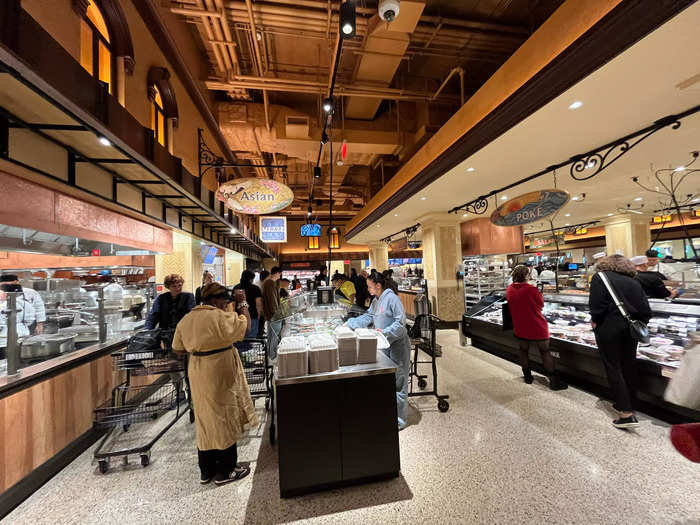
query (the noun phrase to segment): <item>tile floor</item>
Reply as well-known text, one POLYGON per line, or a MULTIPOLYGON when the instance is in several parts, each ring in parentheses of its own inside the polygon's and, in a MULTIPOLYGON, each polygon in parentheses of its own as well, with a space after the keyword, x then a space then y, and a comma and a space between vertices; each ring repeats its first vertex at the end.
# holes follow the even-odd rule
POLYGON ((250 462, 254 472, 246 479, 223 487, 199 486, 194 445, 194 427, 183 418, 153 449, 151 465, 143 470, 135 457, 127 468, 116 464, 107 475, 99 474, 90 449, 50 481, 4 520, 8 524, 216 523, 247 524, 307 523, 370 524, 410 523, 445 524, 700 524, 700 467, 677 454, 668 440, 668 426, 645 416, 638 431, 620 431, 611 426, 610 404, 575 388, 551 393, 542 380, 530 386, 522 383, 517 366, 478 350, 459 346, 455 330, 438 334, 445 353, 440 362, 441 390, 450 395, 451 411, 439 414, 433 398, 412 398, 411 425, 400 434, 402 475, 396 480, 315 494, 290 500, 279 500, 275 449, 269 445, 263 425, 241 443, 239 459, 250 462))

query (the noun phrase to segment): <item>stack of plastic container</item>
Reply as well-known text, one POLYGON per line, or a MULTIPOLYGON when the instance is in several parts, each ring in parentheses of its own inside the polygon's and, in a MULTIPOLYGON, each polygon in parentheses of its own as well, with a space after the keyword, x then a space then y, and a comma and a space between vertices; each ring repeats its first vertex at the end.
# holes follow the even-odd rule
POLYGON ((305 337, 301 336, 288 336, 281 339, 278 348, 278 377, 281 378, 302 376, 308 374, 308 354, 305 337))
POLYGON ((313 374, 331 372, 339 368, 338 346, 332 335, 327 333, 317 333, 308 336, 309 351, 308 355, 309 361, 309 373, 313 374))
POLYGON ((340 326, 335 329, 335 335, 337 340, 339 356, 339 362, 340 366, 347 366, 357 364, 357 339, 355 333, 351 328, 344 326, 340 326))
POLYGON ((376 362, 377 345, 378 339, 377 333, 375 330, 359 328, 354 332, 357 338, 357 362, 361 364, 372 363, 376 362))

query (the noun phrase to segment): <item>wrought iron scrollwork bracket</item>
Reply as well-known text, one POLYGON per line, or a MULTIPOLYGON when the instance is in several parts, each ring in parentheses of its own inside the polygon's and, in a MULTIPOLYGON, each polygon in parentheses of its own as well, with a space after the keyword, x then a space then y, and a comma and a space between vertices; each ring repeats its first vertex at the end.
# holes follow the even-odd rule
POLYGON ((584 181, 592 178, 611 165, 636 146, 660 130, 669 127, 675 130, 681 126, 681 121, 675 116, 670 116, 656 122, 642 134, 635 137, 625 137, 613 143, 605 145, 597 150, 580 155, 571 158, 570 176, 577 181, 584 181))
POLYGON ((488 201, 486 196, 481 196, 459 207, 450 210, 450 213, 456 213, 462 210, 472 214, 481 215, 485 213, 488 209, 488 201))

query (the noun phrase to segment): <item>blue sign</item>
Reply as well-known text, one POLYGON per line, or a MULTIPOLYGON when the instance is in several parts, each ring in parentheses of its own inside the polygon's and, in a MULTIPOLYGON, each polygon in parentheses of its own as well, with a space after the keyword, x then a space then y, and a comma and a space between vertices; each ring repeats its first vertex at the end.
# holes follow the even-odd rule
POLYGON ((301 225, 301 233, 300 233, 302 237, 320 237, 322 232, 320 224, 316 223, 309 223, 301 225))
POLYGON ((268 243, 283 243, 287 242, 287 224, 286 217, 260 217, 260 237, 263 242, 268 243))
POLYGON ((522 225, 537 221, 553 214, 561 208, 568 202, 569 196, 568 192, 556 189, 547 189, 528 193, 506 202, 497 208, 490 217, 491 222, 499 226, 515 226, 522 225))

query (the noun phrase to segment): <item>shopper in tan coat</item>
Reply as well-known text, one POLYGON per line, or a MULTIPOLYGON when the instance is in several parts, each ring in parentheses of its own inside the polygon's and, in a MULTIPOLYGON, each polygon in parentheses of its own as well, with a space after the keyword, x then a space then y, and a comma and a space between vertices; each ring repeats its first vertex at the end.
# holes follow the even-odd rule
POLYGON ((250 324, 247 305, 243 299, 234 306, 225 287, 213 282, 202 289, 202 299, 205 304, 196 307, 181 320, 177 327, 173 342, 173 351, 190 354, 188 371, 196 424, 197 445, 202 485, 213 479, 218 486, 242 478, 251 472, 249 468, 237 466, 237 454, 236 441, 244 434, 246 427, 257 424, 257 418, 240 358, 232 343, 242 340, 250 324))

